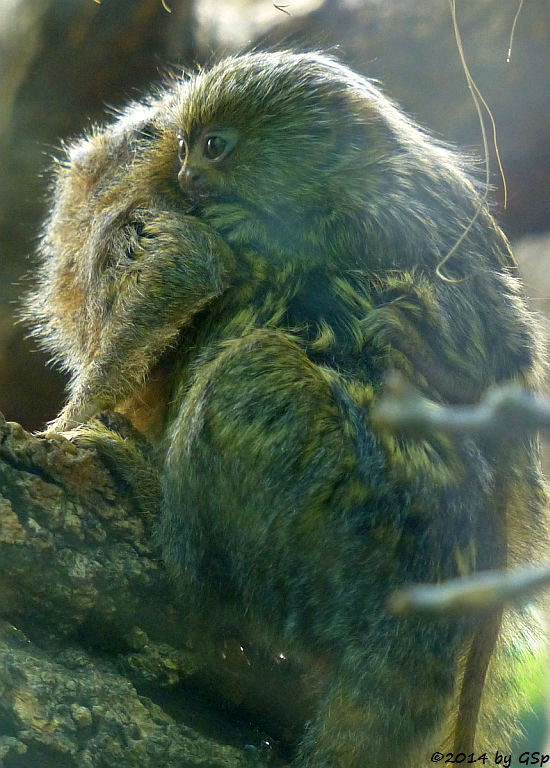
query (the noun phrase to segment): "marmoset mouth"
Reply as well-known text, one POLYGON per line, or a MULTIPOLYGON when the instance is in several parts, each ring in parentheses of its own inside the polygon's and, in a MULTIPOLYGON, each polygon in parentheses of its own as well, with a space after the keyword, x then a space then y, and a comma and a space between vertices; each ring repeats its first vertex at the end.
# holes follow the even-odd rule
POLYGON ((208 204, 221 205, 225 204, 230 205, 239 205, 246 206, 247 210, 253 208, 248 201, 246 201, 232 190, 214 189, 190 189, 185 189, 186 196, 197 211, 197 215, 204 215, 208 218, 208 204))

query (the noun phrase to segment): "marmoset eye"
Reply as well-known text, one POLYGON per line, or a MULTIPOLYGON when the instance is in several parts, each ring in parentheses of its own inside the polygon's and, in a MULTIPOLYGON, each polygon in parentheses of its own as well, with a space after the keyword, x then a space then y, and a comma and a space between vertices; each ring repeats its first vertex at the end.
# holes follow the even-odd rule
POLYGON ((206 144, 204 148, 204 156, 210 160, 218 160, 222 156, 226 149, 227 145, 227 141, 220 136, 209 136, 206 140, 206 144))
POLYGON ((236 145, 237 137, 233 131, 229 130, 218 133, 213 133, 206 136, 204 140, 203 153, 203 157, 212 162, 217 162, 227 157, 236 145))
POLYGON ((221 158, 226 151, 228 143, 222 136, 209 136, 206 141, 203 155, 210 160, 216 160, 221 158))

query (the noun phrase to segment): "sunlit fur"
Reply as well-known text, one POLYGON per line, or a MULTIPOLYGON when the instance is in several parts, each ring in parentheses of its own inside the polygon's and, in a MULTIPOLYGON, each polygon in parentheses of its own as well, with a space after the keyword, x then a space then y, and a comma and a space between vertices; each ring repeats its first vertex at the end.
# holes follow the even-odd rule
MULTIPOLYGON (((387 597, 408 582, 436 582, 475 570, 533 560, 547 541, 546 498, 534 441, 450 440, 439 434, 412 441, 370 428, 369 412, 389 369, 396 369, 436 401, 454 403, 475 402, 489 386, 511 379, 535 389, 543 366, 535 319, 528 312, 508 244, 485 207, 439 276, 435 273, 481 205, 477 189, 456 153, 440 145, 405 117, 373 84, 322 54, 259 53, 226 59, 208 71, 170 82, 142 104, 131 104, 114 123, 71 144, 55 172, 51 212, 44 229, 37 289, 28 303, 37 336, 72 376, 68 403, 56 425, 62 429, 106 407, 124 410, 157 444, 164 477, 164 506, 158 533, 168 565, 200 607, 220 604, 264 643, 319 663, 318 708, 297 750, 295 768, 388 768, 426 765, 431 753, 448 745, 475 622, 464 620, 397 619, 386 612, 387 597), (204 156, 205 136, 226 132, 237 140, 225 159, 214 163, 204 156)), ((529 614, 504 617, 499 650, 492 662, 476 750, 503 749, 513 728, 519 693, 510 681, 537 631, 529 614)))

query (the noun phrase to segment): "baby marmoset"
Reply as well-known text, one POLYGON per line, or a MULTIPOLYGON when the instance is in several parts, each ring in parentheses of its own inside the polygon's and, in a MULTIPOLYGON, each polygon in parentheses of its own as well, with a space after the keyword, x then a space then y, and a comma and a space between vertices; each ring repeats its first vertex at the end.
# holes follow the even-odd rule
MULTIPOLYGON (((62 429, 104 408, 136 409, 145 398, 151 409, 134 420, 158 445, 164 480, 164 502, 159 529, 166 561, 203 604, 222 600, 242 622, 250 620, 275 647, 322 660, 317 713, 302 739, 294 764, 300 768, 380 768, 424 764, 456 721, 461 680, 477 625, 455 618, 435 622, 389 615, 386 600, 394 589, 411 582, 438 582, 463 573, 527 560, 546 537, 545 498, 534 441, 521 440, 503 447, 434 435, 414 441, 371 428, 369 414, 387 370, 396 369, 437 402, 475 402, 490 385, 512 379, 534 389, 542 367, 535 323, 526 309, 507 242, 484 206, 439 277, 436 269, 473 220, 481 200, 458 157, 418 129, 374 85, 338 63, 318 54, 260 53, 231 58, 191 78, 176 79, 145 102, 128 107, 117 121, 70 145, 55 174, 51 211, 42 240, 38 287, 30 302, 37 335, 72 376, 68 403, 57 423, 62 429), (161 387, 150 388, 151 374, 161 366, 161 387)), ((499 733, 501 746, 509 724, 490 695, 483 703, 480 749, 495 747, 487 734, 499 733)), ((510 641, 506 617, 500 643, 518 646, 522 622, 510 641)), ((495 661, 489 678, 504 674, 495 661)))

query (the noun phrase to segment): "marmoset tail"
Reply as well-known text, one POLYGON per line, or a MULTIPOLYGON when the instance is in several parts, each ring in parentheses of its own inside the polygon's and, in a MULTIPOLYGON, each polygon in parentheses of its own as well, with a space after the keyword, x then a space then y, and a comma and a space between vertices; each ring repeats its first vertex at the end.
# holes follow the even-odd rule
MULTIPOLYGON (((487 659, 499 634, 483 699, 476 751, 504 748, 514 726, 510 698, 500 700, 498 682, 528 649, 530 613, 486 619, 395 617, 386 607, 393 590, 414 582, 438 583, 459 575, 532 560, 547 542, 546 498, 535 440, 452 439, 437 433, 413 440, 372 426, 370 413, 388 371, 397 370, 421 391, 440 403, 475 403, 490 386, 512 380, 534 390, 541 376, 542 356, 536 319, 527 311, 513 256, 459 156, 419 129, 370 82, 323 55, 282 52, 238 55, 190 78, 175 78, 141 105, 131 105, 114 124, 71 144, 55 175, 51 214, 44 229, 39 285, 30 302, 38 336, 72 375, 69 401, 57 424, 60 429, 107 407, 125 411, 157 443, 164 479, 164 501, 158 532, 166 562, 197 606, 218 604, 269 646, 315 664, 318 707, 296 751, 295 768, 388 768, 427 765, 432 752, 447 748, 458 719, 468 715, 475 725, 487 659)), ((470 736, 460 735, 454 745, 470 749, 470 736)))

